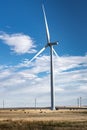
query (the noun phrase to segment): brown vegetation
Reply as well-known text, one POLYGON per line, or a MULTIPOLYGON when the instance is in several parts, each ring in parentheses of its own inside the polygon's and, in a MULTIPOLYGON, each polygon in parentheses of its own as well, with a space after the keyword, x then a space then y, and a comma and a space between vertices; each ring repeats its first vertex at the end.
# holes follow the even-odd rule
POLYGON ((87 128, 87 110, 60 110, 56 111, 44 110, 36 110, 20 109, 11 109, 9 110, 0 110, 0 130, 86 130, 87 128))

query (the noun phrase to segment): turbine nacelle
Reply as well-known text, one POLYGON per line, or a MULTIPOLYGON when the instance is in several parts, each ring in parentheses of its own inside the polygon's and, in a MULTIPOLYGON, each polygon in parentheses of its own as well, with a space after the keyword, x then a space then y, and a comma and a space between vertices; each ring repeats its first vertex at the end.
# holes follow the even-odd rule
POLYGON ((57 45, 59 43, 57 42, 52 42, 47 44, 50 46, 57 45))
POLYGON ((47 43, 45 46, 46 49, 49 45, 50 46, 58 45, 58 42, 49 42, 51 43, 47 43))

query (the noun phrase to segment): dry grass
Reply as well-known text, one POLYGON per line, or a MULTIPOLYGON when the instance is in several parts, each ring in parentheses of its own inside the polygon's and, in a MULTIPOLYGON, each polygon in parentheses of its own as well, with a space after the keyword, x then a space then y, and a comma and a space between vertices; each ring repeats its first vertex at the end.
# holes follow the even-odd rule
POLYGON ((35 110, 21 109, 19 110, 13 109, 9 110, 0 110, 0 130, 86 130, 87 128, 87 110, 73 110, 75 111, 71 110, 72 111, 68 110, 60 110, 56 111, 55 109, 55 111, 45 110, 35 110))

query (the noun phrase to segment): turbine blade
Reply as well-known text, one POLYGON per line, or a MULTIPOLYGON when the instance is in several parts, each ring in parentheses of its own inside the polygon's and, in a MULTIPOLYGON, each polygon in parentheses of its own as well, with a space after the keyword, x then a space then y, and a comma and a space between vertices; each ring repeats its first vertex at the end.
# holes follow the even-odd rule
POLYGON ((59 58, 59 56, 55 50, 53 49, 55 48, 52 48, 55 55, 59 58))
POLYGON ((48 26, 47 21, 45 10, 44 5, 42 5, 42 6, 44 17, 46 29, 47 41, 47 43, 50 43, 50 35, 48 26))
POLYGON ((31 62, 35 59, 37 59, 35 58, 39 56, 37 55, 39 55, 44 51, 46 47, 44 47, 31 59, 30 62, 31 62))

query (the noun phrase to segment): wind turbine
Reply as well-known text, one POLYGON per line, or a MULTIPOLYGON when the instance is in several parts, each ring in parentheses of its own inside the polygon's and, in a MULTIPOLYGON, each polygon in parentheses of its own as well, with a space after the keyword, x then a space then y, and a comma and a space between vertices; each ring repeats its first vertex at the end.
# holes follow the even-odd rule
POLYGON ((53 76, 53 51, 57 56, 57 54, 53 48, 53 46, 59 44, 56 42, 51 42, 50 39, 50 35, 47 21, 45 10, 44 5, 42 5, 42 8, 44 16, 45 25, 46 29, 47 43, 45 46, 46 47, 44 47, 29 61, 31 62, 32 61, 39 55, 48 47, 50 47, 50 78, 51 92, 51 110, 55 110, 55 94, 54 89, 53 76))

